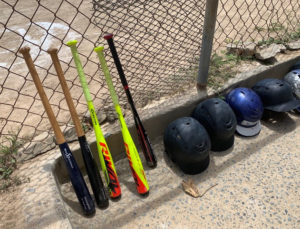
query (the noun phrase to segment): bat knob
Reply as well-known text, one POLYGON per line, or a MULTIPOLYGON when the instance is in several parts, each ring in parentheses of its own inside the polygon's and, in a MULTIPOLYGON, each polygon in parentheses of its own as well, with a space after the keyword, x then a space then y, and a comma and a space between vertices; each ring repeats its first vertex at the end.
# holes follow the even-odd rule
POLYGON ((47 50, 47 53, 52 54, 56 54, 58 51, 58 49, 56 48, 51 48, 47 50))
POLYGON ((94 51, 98 53, 99 52, 103 51, 104 49, 104 47, 102 46, 97 46, 99 47, 95 47, 94 50, 94 51))
POLYGON ((149 196, 149 191, 148 191, 144 193, 140 193, 141 197, 144 197, 145 198, 149 196))
POLYGON ((108 207, 109 205, 109 201, 106 194, 105 190, 101 190, 96 200, 97 204, 99 208, 104 209, 108 207))
POLYGON ((155 168, 157 166, 157 162, 155 161, 148 161, 146 162, 149 167, 151 168, 155 168))
POLYGON ((109 33, 109 34, 104 35, 104 39, 108 40, 112 38, 113 38, 113 34, 109 33))
POLYGON ((68 41, 66 44, 70 47, 73 46, 77 46, 75 45, 79 42, 76 40, 70 40, 72 41, 68 41))
POLYGON ((31 52, 30 51, 30 47, 29 47, 25 46, 27 47, 23 47, 18 51, 23 54, 31 52))

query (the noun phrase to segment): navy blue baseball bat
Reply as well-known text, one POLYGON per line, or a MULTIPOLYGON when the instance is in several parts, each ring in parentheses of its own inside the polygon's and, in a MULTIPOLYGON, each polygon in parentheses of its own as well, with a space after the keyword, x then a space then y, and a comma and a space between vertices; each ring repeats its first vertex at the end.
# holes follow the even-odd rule
POLYGON ((67 84, 58 56, 58 50, 55 48, 51 48, 47 50, 50 55, 54 65, 58 77, 65 96, 66 101, 74 124, 80 145, 82 155, 85 166, 94 195, 97 205, 101 208, 105 208, 109 206, 109 202, 103 182, 98 168, 94 159, 88 143, 86 139, 84 130, 83 129, 77 113, 69 90, 67 84))
POLYGON ((85 182, 75 159, 62 133, 49 102, 42 85, 30 54, 30 47, 24 47, 20 49, 20 51, 24 58, 30 73, 32 77, 40 97, 52 127, 53 128, 57 143, 59 145, 60 149, 62 155, 67 168, 72 185, 85 215, 91 215, 95 213, 95 205, 85 182))

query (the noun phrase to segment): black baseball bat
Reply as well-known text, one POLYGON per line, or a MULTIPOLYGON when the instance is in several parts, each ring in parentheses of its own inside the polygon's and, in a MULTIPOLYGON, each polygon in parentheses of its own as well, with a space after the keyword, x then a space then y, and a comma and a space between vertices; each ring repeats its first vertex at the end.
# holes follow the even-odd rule
POLYGON ((114 44, 113 38, 113 34, 106 34, 104 37, 107 41, 112 55, 117 69, 124 89, 129 103, 130 104, 133 115, 138 135, 139 142, 142 148, 142 150, 148 166, 151 167, 156 167, 157 163, 157 161, 150 142, 145 129, 141 121, 137 111, 134 104, 125 75, 119 58, 114 44))
POLYGON ((62 133, 49 102, 42 85, 30 54, 30 47, 24 47, 20 49, 21 52, 24 58, 30 73, 32 77, 44 107, 48 116, 48 118, 54 131, 55 136, 68 171, 70 179, 76 194, 79 202, 83 210, 84 214, 91 215, 95 213, 95 206, 92 198, 79 168, 73 155, 62 133))
POLYGON ((83 159, 89 179, 94 195, 97 205, 101 208, 105 208, 109 205, 109 201, 106 193, 104 185, 95 161, 93 157, 88 143, 86 139, 85 134, 83 130, 77 113, 69 90, 67 85, 59 59, 57 54, 59 50, 52 48, 47 51, 50 55, 56 71, 67 102, 76 131, 80 145, 82 155, 83 159))

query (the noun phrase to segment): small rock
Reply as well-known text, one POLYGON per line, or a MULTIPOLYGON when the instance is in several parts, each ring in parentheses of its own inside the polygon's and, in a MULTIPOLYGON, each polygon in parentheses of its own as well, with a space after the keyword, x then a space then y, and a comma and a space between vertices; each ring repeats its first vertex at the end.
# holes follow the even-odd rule
POLYGON ((114 109, 107 109, 106 113, 107 121, 109 122, 113 122, 118 119, 118 116, 114 109))
POLYGON ((146 96, 145 98, 141 98, 140 100, 135 103, 137 109, 138 108, 142 108, 146 106, 149 102, 148 98, 146 96))
MULTIPOLYGON (((102 108, 101 111, 100 109, 97 113, 97 116, 99 124, 101 124, 106 121, 107 117, 107 116, 103 110, 102 108)), ((89 111, 88 113, 84 115, 83 119, 84 121, 89 123, 92 127, 93 126, 92 122, 89 111)))
POLYGON ((42 154, 56 147, 54 136, 47 132, 43 132, 43 133, 35 137, 32 141, 27 143, 20 149, 19 150, 19 156, 17 160, 20 161, 28 160, 35 157, 40 154, 42 154))
POLYGON ((123 100, 120 100, 119 103, 122 108, 126 109, 130 109, 130 105, 127 100, 127 99, 123 100))
POLYGON ((42 166, 43 170, 47 172, 51 172, 52 170, 52 165, 53 164, 49 163, 47 164, 46 164, 42 166))
POLYGON ((123 109, 123 116, 126 117, 131 115, 132 113, 133 112, 129 109, 123 109))
POLYGON ((287 45, 288 50, 296 50, 300 49, 300 39, 292 42, 289 42, 287 45))
POLYGON ((284 45, 280 44, 271 44, 271 45, 265 48, 259 49, 256 50, 255 57, 260 60, 267 60, 275 57, 277 53, 281 52, 285 52, 286 48, 284 45))
POLYGON ((232 53, 239 56, 251 56, 255 55, 256 48, 256 44, 252 42, 241 42, 236 44, 232 43, 229 44, 225 47, 227 47, 227 51, 228 53, 232 53))
POLYGON ((285 53, 287 49, 285 45, 281 44, 278 44, 279 48, 281 53, 285 53))
POLYGON ((100 124, 106 121, 107 117, 107 116, 103 110, 104 109, 100 109, 97 113, 98 120, 100 124))
POLYGON ((25 191, 28 192, 34 193, 35 192, 35 188, 29 188, 25 191))
POLYGON ((63 133, 67 142, 71 142, 77 140, 78 136, 77 138, 77 135, 75 127, 69 127, 63 132, 65 133, 63 133))

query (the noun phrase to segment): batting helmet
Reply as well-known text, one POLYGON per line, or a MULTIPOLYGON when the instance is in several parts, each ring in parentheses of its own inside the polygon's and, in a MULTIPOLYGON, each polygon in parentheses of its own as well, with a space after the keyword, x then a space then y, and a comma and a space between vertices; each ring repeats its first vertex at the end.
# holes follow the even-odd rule
POLYGON ((209 164, 209 152, 211 147, 211 143, 208 135, 205 129, 198 121, 191 117, 182 117, 170 123, 167 127, 164 133, 164 142, 165 150, 167 154, 182 170, 184 172, 188 174, 196 174, 201 172, 207 168, 209 164))
POLYGON ((237 121, 234 113, 228 104, 224 101, 218 98, 212 98, 204 101, 199 104, 192 113, 192 117, 198 120, 206 129, 210 137, 212 145, 212 151, 222 151, 226 150, 232 146, 234 142, 234 134, 236 129, 237 121))

